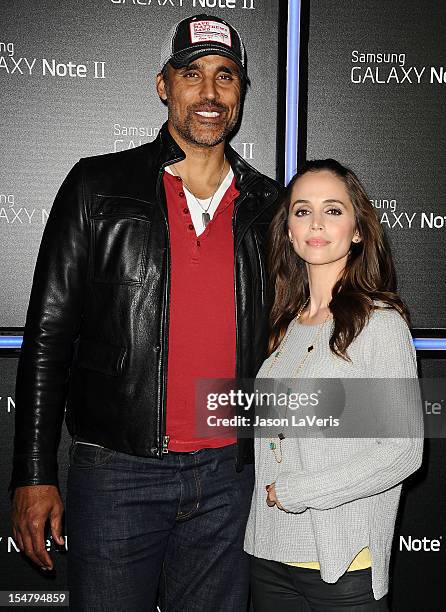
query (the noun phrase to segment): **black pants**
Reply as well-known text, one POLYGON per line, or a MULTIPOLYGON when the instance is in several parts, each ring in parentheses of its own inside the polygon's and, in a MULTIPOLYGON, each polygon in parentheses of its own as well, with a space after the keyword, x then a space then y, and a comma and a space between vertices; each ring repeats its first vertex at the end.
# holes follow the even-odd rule
POLYGON ((251 557, 251 583, 253 608, 254 612, 326 612, 330 611, 383 612, 388 610, 387 596, 378 600, 374 599, 371 584, 371 569, 358 570, 347 572, 334 584, 322 581, 319 570, 296 567, 273 561, 251 557))

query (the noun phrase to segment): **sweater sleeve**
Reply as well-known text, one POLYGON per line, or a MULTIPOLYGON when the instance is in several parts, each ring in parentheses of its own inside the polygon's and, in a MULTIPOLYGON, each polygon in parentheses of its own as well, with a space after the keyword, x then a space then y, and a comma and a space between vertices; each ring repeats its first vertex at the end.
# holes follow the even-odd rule
MULTIPOLYGON (((397 485, 420 467, 422 458, 423 442, 423 425, 420 398, 416 384, 404 385, 402 380, 397 389, 404 389, 406 396, 399 399, 399 403, 404 409, 405 437, 364 439, 364 449, 345 460, 315 471, 285 472, 277 478, 275 487, 278 499, 287 510, 297 512, 302 511, 303 506, 322 510, 336 507, 345 503, 380 493, 397 485)), ((393 378, 404 379, 417 377, 416 355, 409 329, 400 315, 394 310, 374 312, 367 327, 362 331, 359 348, 365 368, 364 378, 393 378)), ((381 392, 379 401, 386 401, 384 396, 381 392)))

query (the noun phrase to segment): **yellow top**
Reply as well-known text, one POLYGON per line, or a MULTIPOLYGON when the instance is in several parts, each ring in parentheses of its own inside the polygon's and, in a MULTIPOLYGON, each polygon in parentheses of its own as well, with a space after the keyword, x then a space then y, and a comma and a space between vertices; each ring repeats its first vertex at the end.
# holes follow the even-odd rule
MULTIPOLYGON (((350 565, 347 569, 347 571, 352 571, 356 570, 365 569, 371 567, 371 558, 369 548, 365 547, 359 552, 353 560, 350 565)), ((308 562, 286 562, 286 564, 294 566, 307 568, 312 569, 320 569, 320 565, 318 562, 310 561, 308 562)))

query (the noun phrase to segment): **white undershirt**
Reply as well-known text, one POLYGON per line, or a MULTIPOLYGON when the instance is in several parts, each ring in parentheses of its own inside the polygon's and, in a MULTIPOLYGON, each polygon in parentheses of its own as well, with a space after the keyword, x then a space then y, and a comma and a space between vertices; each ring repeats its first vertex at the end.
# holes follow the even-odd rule
MULTIPOLYGON (((211 220, 213 217, 215 212, 225 193, 231 184, 234 177, 233 169, 230 167, 229 171, 222 181, 213 198, 211 206, 207 209, 212 197, 205 199, 199 199, 201 206, 201 208, 194 196, 183 183, 183 188, 191 216, 192 222, 194 226, 196 235, 199 236, 205 229, 202 218, 202 213, 206 211, 206 208, 211 220)), ((176 176, 168 165, 165 169, 169 174, 176 176)))

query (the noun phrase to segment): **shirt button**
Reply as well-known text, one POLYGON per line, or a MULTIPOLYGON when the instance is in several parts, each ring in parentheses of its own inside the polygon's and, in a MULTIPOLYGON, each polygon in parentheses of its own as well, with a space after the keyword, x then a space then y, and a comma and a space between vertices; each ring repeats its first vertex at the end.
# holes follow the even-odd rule
POLYGON ((178 177, 175 177, 178 182, 181 182, 182 181, 181 177, 177 176, 178 177))
POLYGON ((183 213, 188 214, 189 212, 188 208, 184 208, 183 211, 183 213))
POLYGON ((200 241, 198 240, 197 239, 196 243, 199 248, 200 245, 200 241))
POLYGON ((179 192, 179 197, 184 197, 185 195, 183 191, 179 192))
POLYGON ((193 224, 189 224, 188 227, 189 230, 193 230, 194 229, 194 225, 193 224))

